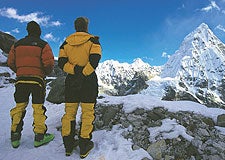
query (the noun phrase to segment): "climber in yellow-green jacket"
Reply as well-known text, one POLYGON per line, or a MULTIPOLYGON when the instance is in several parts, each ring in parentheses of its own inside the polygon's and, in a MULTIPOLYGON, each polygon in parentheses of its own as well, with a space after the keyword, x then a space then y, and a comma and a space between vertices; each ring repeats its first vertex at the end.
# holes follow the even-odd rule
POLYGON ((76 32, 68 36, 64 42, 60 47, 58 65, 62 70, 68 73, 65 82, 65 113, 62 118, 62 134, 66 155, 67 156, 71 155, 76 143, 74 138, 75 136, 76 114, 80 104, 82 111, 81 122, 79 137, 80 157, 85 158, 89 154, 90 150, 94 147, 94 143, 91 141, 92 137, 93 128, 94 128, 93 124, 95 117, 94 112, 94 108, 96 103, 96 99, 98 95, 98 87, 97 76, 95 70, 101 58, 102 51, 101 46, 99 42, 99 37, 93 35, 88 33, 88 19, 85 17, 80 17, 75 20, 74 24, 76 32))

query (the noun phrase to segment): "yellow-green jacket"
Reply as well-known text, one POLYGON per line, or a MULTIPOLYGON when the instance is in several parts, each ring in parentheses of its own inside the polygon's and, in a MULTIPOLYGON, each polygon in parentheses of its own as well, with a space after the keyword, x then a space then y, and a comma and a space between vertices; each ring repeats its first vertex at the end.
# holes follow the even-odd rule
POLYGON ((67 37, 63 44, 61 45, 59 55, 58 63, 59 67, 69 74, 75 74, 74 69, 75 65, 79 66, 84 67, 82 71, 83 75, 87 76, 94 72, 98 64, 101 57, 102 52, 101 47, 99 41, 99 37, 97 37, 85 32, 76 32, 67 37))

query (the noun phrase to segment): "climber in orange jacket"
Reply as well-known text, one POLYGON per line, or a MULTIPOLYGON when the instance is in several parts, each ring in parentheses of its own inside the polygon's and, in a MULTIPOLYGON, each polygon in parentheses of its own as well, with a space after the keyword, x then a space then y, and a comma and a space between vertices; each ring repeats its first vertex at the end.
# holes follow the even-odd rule
POLYGON ((98 65, 102 53, 101 48, 99 41, 99 37, 92 35, 88 33, 88 19, 84 17, 78 17, 74 23, 76 32, 68 36, 65 41, 60 48, 58 63, 59 67, 63 70, 68 74, 65 81, 65 113, 62 118, 62 135, 65 148, 66 152, 66 156, 70 156, 74 148, 75 138, 74 140, 75 134, 76 114, 80 103, 82 111, 81 125, 79 137, 80 157, 84 158, 88 155, 90 151, 94 146, 93 142, 91 141, 93 129, 94 128, 93 124, 95 117, 94 112, 94 108, 96 103, 96 99, 98 94, 98 87, 97 76, 95 70, 98 65))
POLYGON ((33 114, 34 119, 33 124, 33 130, 35 134, 34 142, 34 146, 38 147, 49 142, 55 138, 53 134, 46 133, 47 129, 45 122, 47 116, 45 115, 46 109, 43 104, 45 99, 45 77, 51 73, 53 69, 54 63, 54 59, 52 51, 48 43, 40 39, 41 31, 39 24, 34 21, 32 21, 27 24, 27 28, 28 35, 18 41, 12 46, 8 56, 8 66, 17 74, 17 79, 15 85, 15 89, 14 98, 17 105, 10 111, 10 115, 12 120, 11 129, 11 143, 13 148, 16 148, 20 146, 21 133, 23 129, 23 119, 25 115, 27 106, 29 101, 29 96, 32 95, 32 106, 34 111, 33 114))

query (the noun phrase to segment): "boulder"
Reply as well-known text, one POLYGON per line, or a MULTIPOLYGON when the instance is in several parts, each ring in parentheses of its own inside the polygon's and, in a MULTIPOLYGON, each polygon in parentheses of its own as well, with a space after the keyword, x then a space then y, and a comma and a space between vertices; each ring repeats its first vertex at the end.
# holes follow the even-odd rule
POLYGON ((65 79, 66 77, 64 76, 60 76, 62 77, 59 77, 51 82, 50 86, 52 87, 50 91, 46 100, 52 103, 59 104, 65 102, 65 97, 64 93, 65 89, 65 79))
POLYGON ((225 114, 221 114, 223 115, 219 115, 217 118, 217 125, 221 127, 225 127, 225 114))

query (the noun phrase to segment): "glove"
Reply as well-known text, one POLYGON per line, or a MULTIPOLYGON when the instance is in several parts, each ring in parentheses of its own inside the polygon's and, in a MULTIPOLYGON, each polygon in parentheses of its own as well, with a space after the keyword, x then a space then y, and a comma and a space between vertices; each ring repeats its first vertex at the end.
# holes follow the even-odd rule
POLYGON ((77 65, 75 65, 74 70, 75 76, 76 74, 79 78, 84 79, 85 77, 85 76, 82 72, 84 68, 84 67, 77 65))
POLYGON ((77 65, 75 65, 74 69, 74 73, 77 74, 82 74, 83 69, 84 67, 77 65))
POLYGON ((79 88, 81 88, 83 84, 83 83, 85 80, 85 74, 84 76, 82 72, 84 67, 76 65, 75 64, 74 71, 75 74, 74 75, 76 78, 78 85, 79 83, 79 88))

